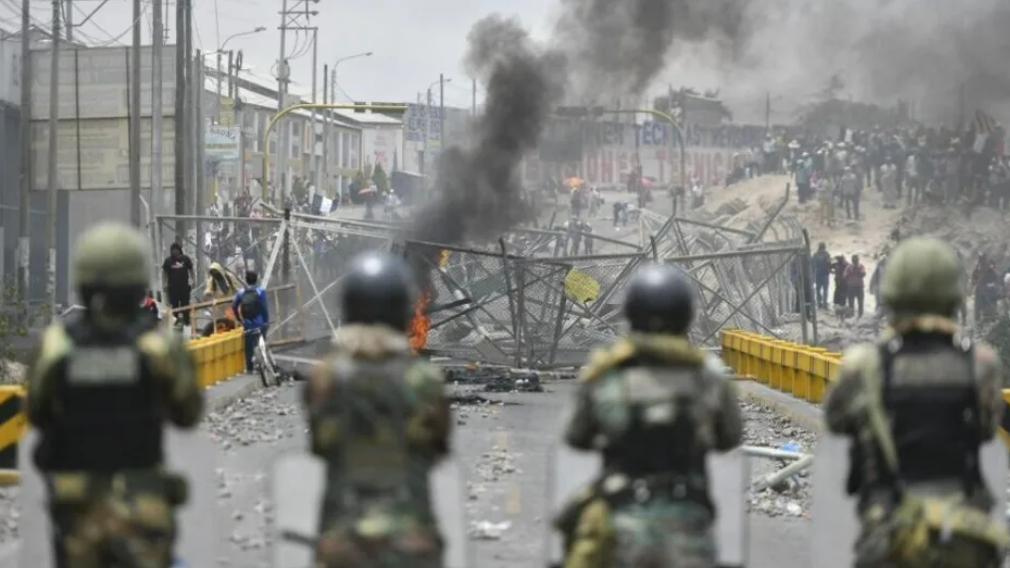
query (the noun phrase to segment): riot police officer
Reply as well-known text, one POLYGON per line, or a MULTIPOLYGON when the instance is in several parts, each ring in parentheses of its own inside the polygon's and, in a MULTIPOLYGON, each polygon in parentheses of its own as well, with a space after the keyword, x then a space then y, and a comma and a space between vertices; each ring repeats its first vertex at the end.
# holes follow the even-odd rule
MULTIPOLYGON (((963 271, 954 248, 933 238, 915 238, 902 241, 890 255, 880 283, 880 296, 888 311, 889 325, 881 342, 855 346, 846 351, 833 387, 823 406, 828 430, 847 443, 817 457, 824 470, 846 471, 845 492, 857 499, 859 535, 843 536, 832 524, 832 516, 815 517, 815 540, 823 532, 823 542, 852 547, 856 567, 998 567, 1009 538, 1003 522, 992 523, 989 513, 994 504, 992 491, 1004 491, 1006 477, 1005 452, 994 439, 1003 413, 999 359, 989 346, 971 343, 954 322, 965 295, 963 271), (984 481, 986 471, 993 472, 998 484, 991 490, 984 481)), ((841 512, 842 487, 821 484, 814 473, 815 506, 836 516, 841 512)))
MULTIPOLYGON (((741 444, 742 420, 735 390, 724 374, 722 365, 691 344, 687 336, 695 312, 694 286, 686 273, 670 265, 652 264, 639 269, 627 284, 624 310, 632 332, 610 347, 597 351, 584 369, 573 412, 568 419, 564 439, 569 446, 579 450, 599 452, 603 460, 601 476, 569 502, 555 520, 555 527, 565 536, 564 568, 627 568, 645 566, 717 566, 718 556, 714 535, 715 513, 706 463, 711 451, 726 452, 741 444)), ((743 501, 742 487, 736 499, 743 501)))
POLYGON ((443 541, 438 529, 429 478, 434 467, 449 454, 451 420, 441 372, 413 355, 406 333, 412 318, 415 293, 409 268, 397 258, 381 253, 368 253, 353 259, 343 282, 341 305, 343 326, 337 331, 332 352, 318 365, 306 386, 304 402, 308 410, 312 452, 326 463, 328 472, 321 513, 315 565, 319 567, 390 568, 398 567, 435 568, 443 566, 443 541))
POLYGON ((87 231, 77 245, 73 266, 79 297, 86 308, 67 321, 55 322, 45 331, 38 354, 29 369, 26 406, 28 420, 39 435, 33 461, 48 486, 49 511, 56 536, 54 556, 58 567, 95 568, 108 565, 167 568, 172 564, 176 529, 173 509, 186 500, 186 480, 164 471, 165 454, 163 428, 165 419, 182 428, 195 428, 205 406, 191 357, 179 338, 154 323, 142 307, 150 276, 149 249, 142 235, 128 226, 106 222, 87 231))

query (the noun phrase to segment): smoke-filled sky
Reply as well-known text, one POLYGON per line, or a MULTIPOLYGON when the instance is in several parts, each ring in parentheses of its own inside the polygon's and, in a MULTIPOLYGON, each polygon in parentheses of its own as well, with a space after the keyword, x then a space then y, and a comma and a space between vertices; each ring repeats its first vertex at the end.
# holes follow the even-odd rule
POLYGON ((435 198, 422 207, 414 221, 413 236, 424 241, 454 243, 492 239, 525 218, 527 213, 517 169, 525 155, 533 151, 553 108, 566 99, 608 102, 614 97, 642 95, 663 69, 665 58, 674 40, 707 42, 730 62, 738 53, 737 49, 742 0, 562 0, 559 21, 549 38, 539 42, 531 38, 519 19, 491 15, 475 23, 468 36, 469 47, 464 60, 471 75, 486 85, 485 107, 475 126, 475 142, 471 147, 449 149, 442 157, 435 183, 435 198))
MULTIPOLYGON (((735 108, 738 118, 763 118, 766 93, 771 95, 773 108, 783 111, 809 100, 836 73, 846 85, 844 95, 862 101, 892 103, 900 97, 912 103, 921 119, 947 119, 956 112, 961 84, 965 84, 965 104, 968 112, 978 107, 998 114, 1000 101, 1010 97, 1010 35, 1010 3, 1003 0, 847 0, 843 2, 811 2, 807 0, 754 0, 747 5, 742 31, 745 55, 739 63, 730 65, 708 45, 674 45, 663 77, 672 84, 722 88, 722 94, 735 108)), ((777 113, 776 118, 784 121, 788 116, 777 113)))
MULTIPOLYGON (((1010 77, 1010 2, 1000 0, 748 0, 740 12, 731 0, 687 1, 654 4, 681 23, 674 28, 679 38, 710 34, 711 26, 687 25, 704 17, 739 18, 738 36, 748 39, 740 50, 747 65, 729 65, 723 56, 713 56, 713 45, 726 39, 689 44, 674 40, 671 50, 649 58, 662 67, 652 82, 652 89, 686 85, 701 89, 720 88, 738 117, 763 123, 766 92, 771 94, 774 119, 786 121, 789 109, 819 90, 833 72, 844 77, 853 98, 889 102, 901 95, 924 107, 944 106, 926 103, 932 96, 953 107, 961 80, 977 74, 966 91, 966 107, 989 106, 1006 91, 1006 77, 1010 77)), ((539 40, 596 37, 615 24, 613 17, 594 21, 585 17, 620 3, 603 0, 435 0, 420 3, 398 0, 374 0, 367 2, 320 2, 312 6, 319 14, 311 23, 319 26, 319 65, 367 51, 375 54, 340 64, 340 100, 412 100, 442 73, 453 79, 446 88, 447 104, 469 107, 469 79, 462 64, 469 29, 478 19, 500 9, 515 18, 539 40)), ((194 3, 195 45, 208 52, 219 48, 228 37, 262 26, 268 28, 259 34, 234 37, 226 47, 245 50, 245 65, 266 76, 278 57, 280 19, 277 0, 219 0, 194 3)), ((129 43, 130 9, 126 0, 112 0, 77 30, 77 39, 96 44, 129 43)), ((289 57, 300 54, 292 63, 297 89, 309 88, 311 52, 304 35, 290 34, 287 43, 289 57)), ((663 35, 618 33, 596 43, 601 53, 615 42, 648 44, 663 35)), ((18 3, 0 5, 0 27, 14 31, 19 24, 18 3)), ((32 0, 32 21, 48 28, 50 11, 47 0, 32 0)), ((82 22, 96 6, 84 1, 73 3, 74 21, 82 22)), ((144 39, 149 40, 150 4, 144 1, 144 39)), ((174 31, 174 1, 166 17, 169 28, 174 31)), ((487 90, 479 88, 478 99, 483 99, 487 90)))

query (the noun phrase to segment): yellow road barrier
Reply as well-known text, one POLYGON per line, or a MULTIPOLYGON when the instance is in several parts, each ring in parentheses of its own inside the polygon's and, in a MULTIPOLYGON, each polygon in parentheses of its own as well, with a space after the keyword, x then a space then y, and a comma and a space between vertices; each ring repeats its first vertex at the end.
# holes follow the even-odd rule
POLYGON ((741 330, 722 330, 722 359, 738 374, 812 403, 821 403, 831 380, 840 366, 841 354, 822 348, 785 341, 741 330))
MULTIPOLYGON (((198 382, 203 388, 207 388, 244 372, 245 364, 243 330, 238 329, 190 341, 187 346, 195 361, 198 382)), ((19 441, 27 427, 27 419, 23 411, 25 389, 21 386, 0 386, 0 487, 17 486, 20 480, 17 461, 19 441)))
MULTIPOLYGON (((841 353, 829 351, 825 349, 781 340, 742 330, 722 330, 722 356, 726 364, 731 367, 739 378, 754 380, 800 399, 813 403, 821 403, 828 387, 841 364, 841 353)), ((1006 405, 1000 433, 1006 443, 1010 446, 1010 389, 1004 389, 1002 395, 1006 405)))

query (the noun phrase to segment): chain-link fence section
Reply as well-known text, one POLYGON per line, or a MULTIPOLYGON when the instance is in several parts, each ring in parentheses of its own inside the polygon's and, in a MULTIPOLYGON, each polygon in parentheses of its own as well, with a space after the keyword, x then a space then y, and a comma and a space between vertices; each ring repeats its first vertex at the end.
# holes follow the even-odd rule
POLYGON ((422 276, 422 297, 412 333, 414 346, 430 353, 520 367, 550 367, 580 365, 592 348, 611 342, 618 334, 615 314, 619 312, 611 300, 614 291, 630 271, 629 266, 641 258, 640 254, 552 257, 548 258, 524 257, 508 252, 509 243, 503 237, 499 253, 407 241, 402 253, 422 276))
POLYGON ((696 323, 692 331, 692 337, 698 344, 715 348, 719 341, 718 332, 724 328, 744 329, 796 342, 810 342, 812 321, 815 316, 809 294, 804 294, 804 283, 809 293, 809 278, 803 279, 803 270, 809 270, 805 246, 760 247, 744 250, 668 258, 667 261, 683 267, 695 281, 699 295, 696 323))
MULTIPOLYGON (((211 266, 234 275, 242 287, 246 270, 256 270, 270 294, 272 324, 269 339, 276 347, 329 340, 340 321, 337 291, 349 260, 367 250, 389 250, 404 257, 420 277, 421 293, 410 330, 412 346, 420 353, 520 367, 548 368, 582 365, 592 349, 610 343, 626 330, 622 313, 623 289, 629 277, 642 262, 665 261, 681 265, 696 282, 699 296, 698 316, 691 338, 702 347, 717 348, 719 330, 728 327, 746 329, 794 341, 816 341, 816 315, 812 310, 808 244, 796 219, 782 216, 780 207, 744 228, 679 217, 666 218, 643 209, 615 236, 600 235, 586 220, 572 219, 563 225, 513 229, 497 241, 473 247, 404 240, 403 226, 390 223, 281 212, 262 206, 260 218, 188 217, 160 217, 153 235, 159 255, 168 255, 168 243, 179 241, 192 253, 199 274, 192 301, 201 301, 213 286, 211 266)), ((188 310, 201 326, 226 316, 231 299, 222 296, 220 306, 192 304, 188 310)))
POLYGON ((334 313, 336 285, 347 261, 358 253, 389 246, 392 230, 382 225, 316 216, 284 213, 262 208, 263 214, 254 217, 186 216, 158 216, 152 231, 156 272, 154 282, 162 283, 164 303, 200 336, 237 324, 231 305, 237 292, 247 285, 247 273, 253 270, 267 293, 270 320, 269 343, 275 347, 296 346, 322 338, 328 339, 339 322, 339 314, 334 313), (194 286, 188 295, 169 292, 163 269, 174 262, 170 251, 172 243, 178 243, 193 264, 194 286))

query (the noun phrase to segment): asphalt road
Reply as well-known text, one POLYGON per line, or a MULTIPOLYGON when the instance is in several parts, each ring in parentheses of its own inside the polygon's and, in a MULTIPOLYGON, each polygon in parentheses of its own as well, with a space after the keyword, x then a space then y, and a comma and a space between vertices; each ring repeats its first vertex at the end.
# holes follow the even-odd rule
MULTIPOLYGON (((546 495, 548 459, 559 418, 573 387, 571 383, 548 383, 548 393, 482 394, 490 403, 456 405, 457 426, 455 450, 467 468, 469 501, 466 505, 476 568, 523 568, 541 565, 550 516, 546 495)), ((299 450, 305 446, 305 422, 296 403, 298 387, 288 386, 272 392, 259 393, 210 419, 209 426, 219 439, 221 475, 217 526, 222 542, 220 565, 250 568, 267 565, 269 501, 265 493, 267 473, 273 460, 282 453, 299 450)), ((755 568, 808 568, 808 522, 802 518, 751 516, 751 566, 755 568)))
MULTIPOLYGON (((471 533, 467 535, 476 560, 474 568, 524 568, 542 565, 551 512, 547 503, 547 465, 552 444, 558 439, 557 424, 574 386, 571 382, 547 382, 547 393, 479 393, 487 402, 455 405, 456 422, 455 451, 467 469, 468 482, 466 512, 471 533)), ((218 567, 260 568, 269 566, 271 504, 268 494, 270 466, 279 455, 304 449, 306 438, 305 421, 298 404, 299 385, 287 385, 277 389, 259 391, 208 417, 204 425, 215 439, 217 448, 218 500, 215 520, 207 528, 218 532, 218 567)), ((809 568, 808 520, 785 516, 771 517, 753 514, 750 525, 751 568, 809 568)), ((0 545, 0 568, 17 568, 12 530, 0 545)), ((0 500, 0 513, 8 524, 16 524, 17 511, 10 500, 0 500)))

